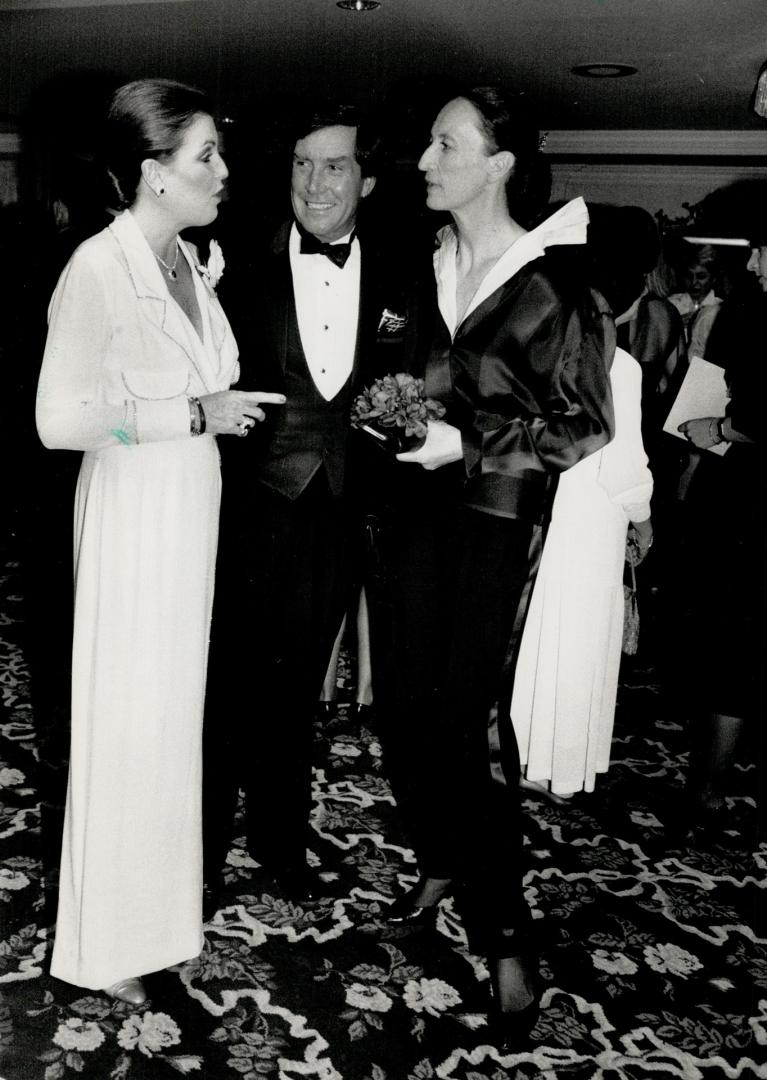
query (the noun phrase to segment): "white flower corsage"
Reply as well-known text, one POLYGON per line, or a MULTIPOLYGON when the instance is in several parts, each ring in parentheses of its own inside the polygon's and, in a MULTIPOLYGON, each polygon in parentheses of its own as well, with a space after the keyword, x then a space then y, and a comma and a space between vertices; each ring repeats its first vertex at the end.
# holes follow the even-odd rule
POLYGON ((214 292, 218 285, 223 274, 225 266, 225 261, 220 244, 215 239, 211 239, 209 247, 209 256, 206 264, 202 264, 197 267, 210 289, 214 292))

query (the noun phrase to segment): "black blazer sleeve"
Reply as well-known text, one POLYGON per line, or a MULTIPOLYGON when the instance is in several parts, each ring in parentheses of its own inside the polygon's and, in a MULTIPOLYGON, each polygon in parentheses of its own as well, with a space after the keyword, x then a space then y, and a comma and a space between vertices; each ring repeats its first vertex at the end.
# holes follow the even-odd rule
POLYGON ((426 391, 447 400, 448 420, 460 428, 463 437, 468 503, 491 511, 539 519, 552 477, 609 442, 615 430, 608 374, 615 346, 614 327, 605 301, 575 281, 559 280, 536 259, 474 310, 460 327, 452 343, 443 324, 441 346, 430 360, 426 391))

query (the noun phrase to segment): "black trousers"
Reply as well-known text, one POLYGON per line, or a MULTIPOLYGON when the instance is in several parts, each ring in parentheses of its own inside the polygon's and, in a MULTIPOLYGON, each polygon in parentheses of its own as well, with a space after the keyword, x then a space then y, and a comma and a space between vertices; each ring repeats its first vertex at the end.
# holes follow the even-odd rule
POLYGON ((520 628, 520 606, 531 584, 540 530, 529 524, 460 507, 444 507, 395 519, 383 533, 382 558, 385 568, 372 602, 374 691, 387 765, 396 799, 423 875, 452 879, 459 887, 459 904, 471 944, 479 951, 503 956, 504 938, 515 937, 530 917, 522 892, 522 834, 519 801, 519 756, 509 714, 516 644, 520 628))
POLYGON ((236 510, 225 509, 220 540, 204 729, 203 828, 206 881, 215 879, 229 850, 239 787, 245 792, 247 843, 253 857, 272 868, 304 866, 309 830, 313 719, 335 637, 348 599, 347 547, 349 530, 344 506, 332 497, 322 472, 294 502, 262 486, 242 500, 230 491, 236 510))

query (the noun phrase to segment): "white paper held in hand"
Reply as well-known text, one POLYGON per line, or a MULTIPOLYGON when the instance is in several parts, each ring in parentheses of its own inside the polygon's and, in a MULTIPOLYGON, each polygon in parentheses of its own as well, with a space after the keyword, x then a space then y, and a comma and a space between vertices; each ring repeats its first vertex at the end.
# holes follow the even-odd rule
MULTIPOLYGON (((690 359, 688 370, 663 427, 664 431, 685 440, 684 434, 677 429, 679 425, 689 420, 707 417, 721 417, 725 415, 728 397, 724 374, 724 370, 700 357, 694 356, 690 359)), ((706 448, 713 453, 723 455, 730 445, 727 441, 706 448)))

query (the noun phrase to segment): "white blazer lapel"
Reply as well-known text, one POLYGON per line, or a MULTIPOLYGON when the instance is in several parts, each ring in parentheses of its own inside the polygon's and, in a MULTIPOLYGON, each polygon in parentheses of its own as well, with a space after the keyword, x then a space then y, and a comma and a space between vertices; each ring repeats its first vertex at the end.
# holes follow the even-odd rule
POLYGON ((224 365, 232 359, 231 354, 233 348, 236 356, 236 345, 232 336, 230 326, 213 287, 207 281, 197 260, 197 251, 195 247, 181 240, 181 248, 191 267, 195 284, 196 296, 203 321, 206 343, 204 348, 196 333, 192 333, 195 348, 201 356, 201 362, 210 370, 217 385, 224 365))
MULTIPOLYGON (((116 218, 110 227, 124 254, 142 314, 180 347, 186 354, 206 387, 211 390, 215 389, 215 374, 212 370, 205 347, 179 307, 172 302, 160 268, 147 241, 130 212, 126 210, 116 218)), ((195 264, 182 240, 183 253, 191 263, 197 296, 200 301, 195 264)), ((201 312, 204 322, 206 317, 201 302, 201 312)))

